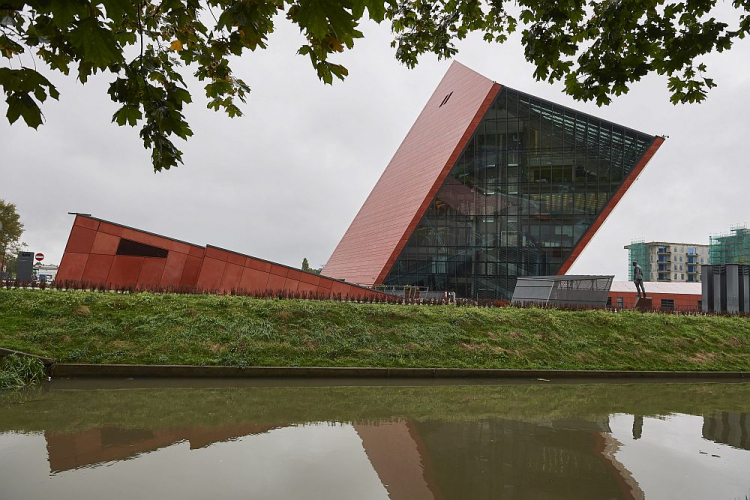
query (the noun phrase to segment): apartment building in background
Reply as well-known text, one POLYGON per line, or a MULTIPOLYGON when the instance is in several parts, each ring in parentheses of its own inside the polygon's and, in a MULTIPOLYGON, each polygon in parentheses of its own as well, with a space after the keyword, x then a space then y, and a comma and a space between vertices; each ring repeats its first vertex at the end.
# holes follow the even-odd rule
POLYGON ((628 252, 629 281, 633 281, 633 273, 632 262, 636 260, 643 269, 644 281, 657 282, 700 282, 701 266, 709 264, 709 245, 691 243, 651 242, 635 241, 624 247, 628 252))

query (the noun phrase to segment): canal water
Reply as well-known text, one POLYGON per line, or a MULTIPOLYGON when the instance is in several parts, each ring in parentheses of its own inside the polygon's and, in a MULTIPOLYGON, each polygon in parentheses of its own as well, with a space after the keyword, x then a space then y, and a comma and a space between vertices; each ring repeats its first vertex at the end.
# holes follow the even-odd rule
POLYGON ((750 499, 750 383, 553 383, 542 381, 503 383, 362 382, 238 381, 128 381, 57 381, 23 392, 0 391, 0 499, 326 499, 396 499, 401 500, 446 499, 750 499))

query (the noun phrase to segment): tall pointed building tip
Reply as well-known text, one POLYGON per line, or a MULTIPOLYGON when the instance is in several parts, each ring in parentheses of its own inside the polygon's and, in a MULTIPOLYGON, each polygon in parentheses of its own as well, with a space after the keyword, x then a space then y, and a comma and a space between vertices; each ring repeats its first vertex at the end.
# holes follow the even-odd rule
POLYGON ((323 274, 363 285, 421 286, 434 290, 455 292, 458 297, 509 299, 518 276, 562 274, 568 269, 664 140, 567 108, 497 84, 454 60, 325 266, 323 274))

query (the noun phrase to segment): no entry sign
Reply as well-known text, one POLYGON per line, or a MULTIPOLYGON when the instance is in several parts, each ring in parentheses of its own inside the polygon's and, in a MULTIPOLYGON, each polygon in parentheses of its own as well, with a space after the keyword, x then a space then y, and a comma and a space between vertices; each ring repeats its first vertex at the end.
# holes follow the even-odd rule
POLYGON ((42 253, 36 253, 35 256, 35 260, 41 262, 44 258, 44 254, 42 253))

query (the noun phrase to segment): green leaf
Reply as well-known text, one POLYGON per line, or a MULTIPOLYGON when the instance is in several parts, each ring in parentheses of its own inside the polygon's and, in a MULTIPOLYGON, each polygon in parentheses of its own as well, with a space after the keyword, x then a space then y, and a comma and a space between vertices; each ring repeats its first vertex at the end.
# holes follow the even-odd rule
POLYGON ((143 116, 139 106, 129 104, 121 107, 112 117, 112 121, 117 123, 118 125, 123 126, 127 123, 130 126, 135 126, 137 123, 143 116))
POLYGON ((117 44, 111 31, 103 27, 100 22, 93 18, 87 18, 75 23, 76 27, 71 30, 69 35, 71 44, 83 53, 82 59, 97 68, 103 69, 112 64, 125 61, 122 54, 122 48, 117 44))
POLYGON ((117 24, 121 24, 123 20, 126 16, 133 18, 137 18, 137 11, 132 0, 102 0, 102 3, 105 7, 107 16, 117 24))
POLYGON ((21 116, 27 125, 32 128, 37 129, 43 122, 42 114, 40 109, 34 100, 27 93, 15 93, 7 97, 8 109, 6 115, 11 125, 21 116))
POLYGON ((76 18, 86 16, 88 12, 88 2, 81 0, 50 0, 49 7, 55 25, 61 28, 67 28, 76 18))

